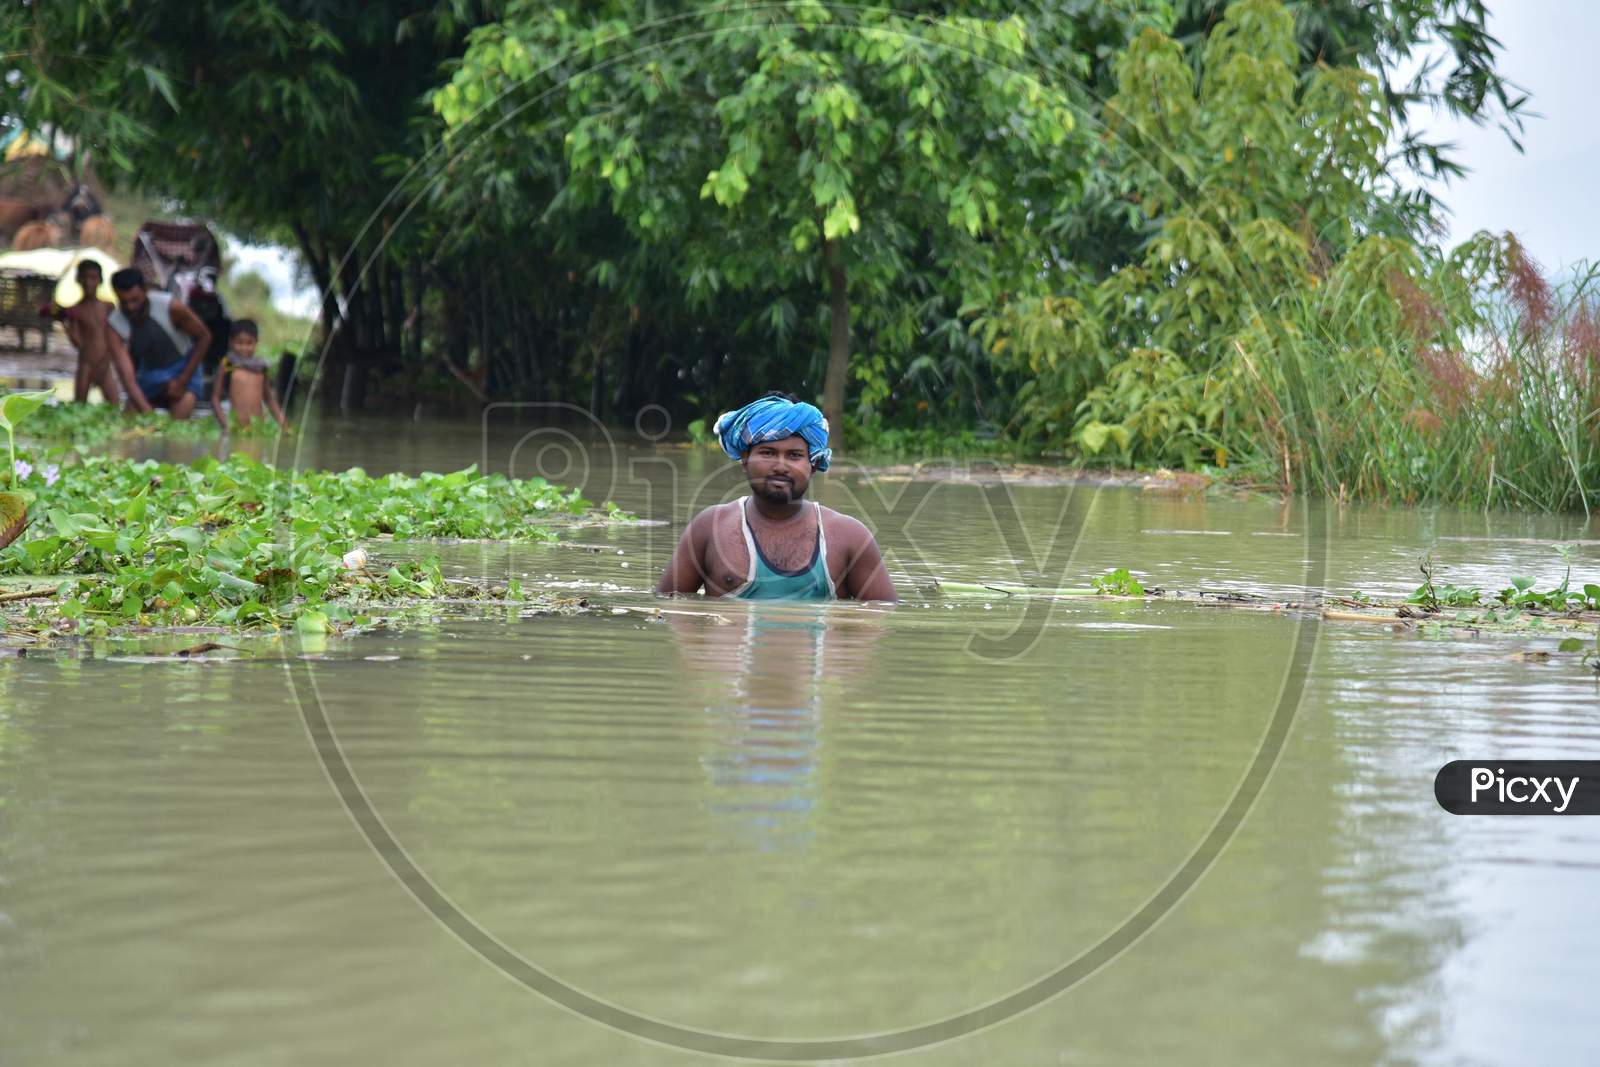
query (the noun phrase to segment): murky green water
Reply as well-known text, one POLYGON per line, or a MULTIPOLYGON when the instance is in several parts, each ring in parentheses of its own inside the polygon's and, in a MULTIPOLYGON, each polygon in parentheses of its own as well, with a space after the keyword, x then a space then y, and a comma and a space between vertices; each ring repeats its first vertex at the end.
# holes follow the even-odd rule
MULTIPOLYGON (((442 617, 430 626, 243 661, 157 664, 101 650, 0 661, 0 1063, 711 1063, 710 1057, 642 1042, 552 1006, 485 963, 406 893, 345 812, 308 736, 306 701, 325 717, 374 812, 437 889, 497 941, 571 986, 632 1012, 707 1031, 789 1039, 835 1038, 918 1026, 1008 996, 1092 949, 1164 887, 1207 835, 1257 754, 1285 686, 1304 691, 1272 778, 1211 870, 1156 925, 1097 972, 1031 1012, 906 1058, 912 1063, 1510 1063, 1593 1060, 1600 1044, 1587 1010, 1600 969, 1600 929, 1588 919, 1600 882, 1600 820, 1456 818, 1436 807, 1430 785, 1443 762, 1464 756, 1600 758, 1600 688, 1572 659, 1537 665, 1507 655, 1546 642, 1432 641, 1354 625, 1319 625, 1308 674, 1290 669, 1300 626, 1269 613, 1107 603, 1063 603, 1045 617, 999 598, 945 605, 913 595, 919 575, 1075 584, 1122 564, 1167 587, 1294 589, 1325 566, 1330 587, 1405 592, 1430 545, 1452 581, 1490 583, 1515 573, 1560 578, 1551 540, 1599 537, 1582 520, 1309 508, 1257 500, 1178 501, 1128 490, 868 481, 841 466, 820 488, 822 501, 873 519, 908 601, 897 609, 690 603, 717 616, 442 617)), ((304 443, 302 463, 411 470, 465 465, 562 474, 670 526, 577 531, 566 538, 591 548, 458 545, 442 551, 456 573, 570 581, 597 604, 640 607, 686 512, 738 489, 719 456, 624 442, 608 448, 521 430, 372 422, 323 428, 304 443)), ((1594 545, 1575 556, 1600 574, 1594 545)))

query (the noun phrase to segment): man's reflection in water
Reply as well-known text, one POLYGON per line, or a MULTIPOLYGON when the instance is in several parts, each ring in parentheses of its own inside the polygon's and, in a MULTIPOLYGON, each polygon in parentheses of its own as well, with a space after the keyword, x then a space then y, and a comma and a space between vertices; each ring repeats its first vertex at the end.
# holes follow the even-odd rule
POLYGON ((703 616, 669 615, 675 640, 689 674, 705 694, 707 734, 701 757, 711 785, 710 811, 740 828, 757 849, 790 849, 808 846, 814 835, 813 814, 820 796, 819 768, 825 720, 842 711, 844 694, 865 682, 887 613, 861 609, 844 612, 814 604, 753 601, 741 604, 717 603, 718 614, 733 620, 722 626, 703 616))

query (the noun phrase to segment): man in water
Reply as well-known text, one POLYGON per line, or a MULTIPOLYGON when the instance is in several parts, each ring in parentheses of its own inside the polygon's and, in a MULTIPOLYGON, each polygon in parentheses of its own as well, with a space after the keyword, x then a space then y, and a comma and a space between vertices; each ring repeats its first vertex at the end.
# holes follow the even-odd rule
POLYGON ((826 420, 817 408, 785 393, 770 393, 744 407, 721 415, 714 427, 725 453, 742 463, 753 495, 704 510, 689 523, 656 590, 658 594, 693 594, 703 588, 708 595, 760 599, 849 599, 897 601, 897 594, 871 533, 857 520, 804 499, 814 473, 826 471, 831 457, 826 420))
POLYGON ((211 343, 211 331, 189 308, 166 293, 147 293, 142 275, 136 267, 117 271, 111 278, 118 305, 108 318, 112 356, 127 389, 131 407, 148 412, 152 405, 167 407, 174 418, 188 419, 203 392, 199 365, 211 343))

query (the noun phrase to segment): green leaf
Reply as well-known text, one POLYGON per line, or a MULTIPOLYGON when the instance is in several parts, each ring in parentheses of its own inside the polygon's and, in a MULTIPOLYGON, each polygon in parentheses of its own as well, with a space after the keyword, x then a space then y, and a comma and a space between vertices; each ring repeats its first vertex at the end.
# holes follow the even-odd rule
POLYGON ((88 525, 80 520, 87 519, 92 520, 93 516, 74 516, 74 520, 78 520, 78 535, 98 550, 109 552, 116 550, 119 536, 117 531, 106 528, 88 525))
POLYGON ((78 530, 78 525, 72 516, 58 508, 51 508, 47 514, 52 525, 61 536, 69 538, 76 537, 78 530))
POLYGON ((255 583, 236 576, 225 571, 213 569, 212 573, 217 587, 240 595, 253 596, 259 592, 260 588, 255 583))
POLYGON ((251 600, 240 604, 237 609, 236 618, 241 621, 262 617, 269 616, 270 612, 263 604, 255 600, 251 600))
POLYGON ((7 394, 0 401, 0 428, 13 431, 18 425, 47 401, 53 394, 47 391, 19 392, 7 394))
POLYGON ((1110 427, 1100 421, 1093 421, 1081 428, 1078 432, 1079 443, 1091 454, 1098 454, 1104 446, 1110 431, 1110 427))
POLYGON ((326 634, 330 630, 328 616, 322 611, 308 609, 300 614, 295 623, 295 630, 297 634, 305 635, 326 634))
POLYGON ((836 202, 825 217, 823 229, 825 238, 833 240, 855 233, 859 230, 860 221, 847 197, 836 202))
POLYGON ((21 494, 10 492, 0 492, 0 549, 12 543, 21 533, 26 523, 27 501, 21 494))
POLYGON ((181 543, 192 553, 201 551, 205 547, 206 537, 205 532, 193 526, 178 526, 165 531, 162 536, 162 540, 181 543))
POLYGON ((1585 646, 1583 641, 1574 637, 1569 637, 1561 641, 1557 650, 1564 652, 1575 652, 1582 651, 1585 646))

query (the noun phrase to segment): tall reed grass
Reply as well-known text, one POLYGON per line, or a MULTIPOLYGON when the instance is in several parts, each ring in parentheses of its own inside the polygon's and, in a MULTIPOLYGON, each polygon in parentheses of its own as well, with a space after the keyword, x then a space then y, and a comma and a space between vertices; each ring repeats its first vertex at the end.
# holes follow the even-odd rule
POLYGON ((1247 456, 1288 490, 1319 491, 1337 498, 1588 512, 1600 504, 1600 267, 1585 268, 1554 287, 1510 235, 1498 240, 1495 284, 1473 288, 1466 305, 1452 309, 1406 275, 1396 275, 1388 289, 1398 316, 1359 310, 1331 318, 1328 301, 1311 294, 1297 295, 1251 343, 1236 342, 1252 425, 1247 456))

